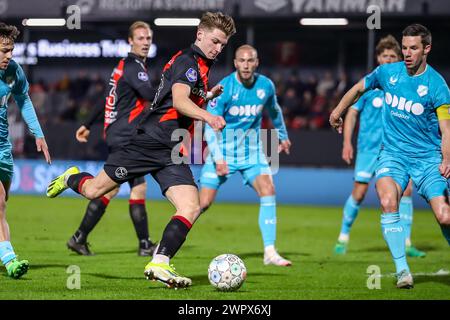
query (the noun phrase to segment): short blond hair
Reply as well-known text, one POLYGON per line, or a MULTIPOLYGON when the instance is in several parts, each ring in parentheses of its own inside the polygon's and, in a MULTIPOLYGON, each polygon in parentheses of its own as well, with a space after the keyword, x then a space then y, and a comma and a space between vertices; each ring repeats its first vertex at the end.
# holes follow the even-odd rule
POLYGON ((222 31, 229 37, 236 33, 235 25, 234 21, 231 16, 226 15, 220 12, 207 12, 203 14, 197 29, 203 29, 212 30, 216 28, 222 31))
POLYGON ((381 54, 386 50, 393 50, 397 55, 400 60, 402 56, 402 52, 400 46, 398 42, 392 35, 388 35, 380 40, 376 47, 376 54, 377 56, 381 54))
POLYGON ((140 28, 144 28, 148 29, 152 32, 153 32, 149 24, 143 21, 135 21, 129 28, 128 34, 128 38, 133 38, 133 35, 135 30, 140 28))

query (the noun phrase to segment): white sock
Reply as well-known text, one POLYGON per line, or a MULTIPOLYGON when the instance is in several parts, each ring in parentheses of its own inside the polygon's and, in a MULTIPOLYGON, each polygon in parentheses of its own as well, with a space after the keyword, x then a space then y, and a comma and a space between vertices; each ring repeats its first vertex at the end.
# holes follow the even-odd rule
POLYGON ((159 254, 155 254, 152 260, 153 263, 162 263, 169 264, 170 260, 171 259, 167 256, 159 254))
POLYGON ((267 255, 271 256, 275 254, 276 252, 274 245, 269 245, 264 248, 264 253, 267 255))
POLYGON ((407 238, 405 241, 406 246, 409 247, 412 245, 410 238, 407 238))
POLYGON ((349 236, 350 235, 346 234, 341 233, 338 238, 338 241, 343 242, 348 242, 349 240, 349 236))

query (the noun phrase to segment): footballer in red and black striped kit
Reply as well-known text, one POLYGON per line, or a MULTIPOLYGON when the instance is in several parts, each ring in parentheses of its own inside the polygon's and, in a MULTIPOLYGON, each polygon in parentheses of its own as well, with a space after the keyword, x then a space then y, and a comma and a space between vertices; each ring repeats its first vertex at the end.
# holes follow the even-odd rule
POLYGON ((206 97, 208 89, 208 77, 211 66, 215 60, 209 58, 193 43, 189 48, 182 50, 175 54, 165 66, 158 89, 151 107, 144 115, 138 128, 139 133, 144 133, 150 136, 154 139, 168 146, 174 147, 179 141, 172 141, 171 136, 172 132, 177 129, 190 129, 193 125, 193 119, 179 112, 174 106, 172 91, 173 85, 178 83, 187 85, 190 89, 189 97, 198 107, 202 107, 206 101, 206 97))
MULTIPOLYGON (((113 153, 124 145, 128 144, 135 131, 145 106, 150 104, 154 97, 156 91, 151 85, 145 64, 152 42, 153 32, 148 24, 142 21, 137 21, 130 25, 128 39, 131 49, 126 58, 121 59, 112 72, 104 105, 98 105, 91 111, 88 120, 76 131, 76 137, 79 142, 87 142, 90 132, 90 127, 96 120, 104 120, 104 134, 108 147, 109 152, 113 153)), ((149 238, 147 213, 145 208, 146 182, 144 176, 128 180, 130 191, 129 211, 138 239, 138 256, 151 256, 156 246, 149 238)), ((101 197, 90 201, 87 207, 86 212, 79 227, 69 240, 67 245, 69 249, 81 255, 92 255, 87 242, 87 237, 97 224, 103 215, 110 201, 119 191, 118 187, 101 197)))
POLYGON ((150 172, 160 186, 162 192, 177 210, 167 225, 151 262, 146 265, 144 272, 147 279, 159 281, 172 288, 187 287, 192 284, 191 279, 182 276, 169 264, 170 260, 182 246, 191 227, 200 214, 199 193, 188 164, 177 164, 172 161, 172 147, 177 143, 169 140, 175 129, 189 128, 194 120, 200 120, 209 124, 213 130, 221 130, 226 126, 223 117, 214 115, 202 108, 207 96, 213 98, 222 93, 223 88, 219 85, 211 89, 211 93, 207 95, 209 67, 228 42, 229 38, 236 32, 234 22, 232 18, 219 12, 214 13, 206 12, 202 17, 198 26, 194 44, 189 49, 184 50, 167 65, 153 103, 143 116, 135 135, 128 144, 110 154, 103 170, 95 177, 85 172, 80 173, 74 166, 50 182, 47 191, 47 197, 55 197, 69 187, 75 191, 90 199, 94 199, 100 197, 121 183, 150 172))

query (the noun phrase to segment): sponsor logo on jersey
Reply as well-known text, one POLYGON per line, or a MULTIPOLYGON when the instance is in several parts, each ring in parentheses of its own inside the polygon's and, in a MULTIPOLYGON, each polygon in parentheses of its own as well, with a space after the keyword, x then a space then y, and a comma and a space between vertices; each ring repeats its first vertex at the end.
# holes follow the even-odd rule
POLYGON ((206 93, 203 89, 195 87, 193 88, 192 88, 191 92, 192 94, 200 97, 206 100, 206 93))
POLYGON ((232 106, 228 111, 228 113, 232 116, 247 116, 245 117, 251 116, 255 116, 262 112, 263 106, 264 105, 246 105, 244 106, 232 106))
POLYGON ((187 78, 190 82, 196 82, 197 80, 197 71, 192 68, 189 68, 186 72, 185 74, 187 78))
POLYGON ((422 97, 428 94, 428 87, 423 85, 419 85, 417 91, 418 95, 421 97, 422 97))
POLYGON ((420 103, 415 103, 411 100, 407 101, 405 97, 399 97, 388 92, 386 92, 385 97, 385 102, 390 106, 399 110, 403 110, 409 113, 411 113, 417 116, 421 115, 424 111, 424 106, 420 103))
POLYGON ((138 75, 138 79, 145 82, 146 81, 148 81, 148 74, 145 72, 139 72, 138 75))
POLYGON ((232 96, 232 101, 237 101, 239 99, 239 95, 237 92, 236 94, 232 96))
POLYGON ((263 89, 258 89, 257 92, 257 97, 261 99, 265 99, 264 98, 266 94, 265 90, 263 89))
POLYGON ((373 99, 372 104, 373 107, 378 108, 382 107, 383 103, 383 99, 379 97, 377 97, 373 99))

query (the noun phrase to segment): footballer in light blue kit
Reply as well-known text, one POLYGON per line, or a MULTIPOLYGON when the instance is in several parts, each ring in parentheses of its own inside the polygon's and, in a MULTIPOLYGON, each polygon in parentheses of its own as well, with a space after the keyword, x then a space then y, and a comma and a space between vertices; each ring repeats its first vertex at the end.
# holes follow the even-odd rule
POLYGON ((8 276, 15 279, 19 278, 27 272, 29 264, 27 260, 18 260, 10 241, 9 227, 6 218, 5 208, 12 179, 13 171, 12 147, 9 137, 7 111, 8 107, 7 103, 10 96, 12 95, 21 111, 22 116, 31 132, 36 138, 36 142, 37 150, 43 152, 48 163, 52 162, 44 136, 40 126, 32 103, 28 94, 28 83, 25 75, 21 67, 12 58, 12 53, 14 46, 14 42, 19 33, 16 27, 0 23, 0 183, 0 259, 2 263, 6 268, 8 276))
MULTIPOLYGON (((347 164, 351 164, 354 152, 352 142, 352 137, 356 124, 359 115, 360 124, 358 132, 357 147, 357 153, 355 161, 354 180, 354 186, 351 194, 346 201, 343 210, 343 216, 341 228, 337 243, 334 248, 334 253, 340 255, 345 254, 349 243, 351 228, 358 215, 361 204, 367 193, 370 182, 375 173, 378 155, 382 144, 382 123, 381 114, 384 101, 384 91, 377 89, 365 92, 361 97, 348 111, 346 115, 343 136, 343 141, 342 158, 347 164)), ((408 256, 415 257, 424 257, 426 254, 413 246, 410 239, 412 220, 413 216, 412 191, 412 184, 409 183, 402 196, 399 209, 401 220, 404 224, 406 235, 406 251, 408 256)), ((399 43, 392 35, 388 35, 380 40, 376 48, 377 61, 379 65, 401 61, 401 49, 399 43)))
POLYGON ((450 178, 450 91, 445 81, 440 74, 427 63, 427 57, 431 50, 431 34, 427 28, 419 24, 413 24, 403 29, 402 50, 404 61, 380 66, 360 81, 346 94, 330 116, 330 124, 341 132, 342 122, 340 116, 356 97, 370 89, 379 88, 385 92, 385 105, 382 112, 383 126, 382 149, 378 160, 376 172, 376 186, 382 209, 381 222, 382 232, 393 258, 397 273, 397 288, 412 288, 414 283, 406 258, 405 247, 405 233, 399 215, 399 200, 410 179, 414 182, 419 194, 429 202, 446 240, 450 245, 450 211, 448 178, 450 178))
POLYGON ((272 173, 263 150, 260 137, 261 129, 262 113, 264 109, 268 111, 278 135, 280 141, 278 150, 289 153, 290 143, 280 107, 277 102, 274 84, 269 78, 255 72, 259 62, 256 49, 249 45, 243 45, 236 50, 234 63, 236 71, 224 78, 219 84, 223 86, 224 92, 217 98, 208 104, 207 110, 211 113, 219 116, 223 116, 226 122, 226 128, 220 133, 215 133, 210 126, 206 125, 205 130, 205 135, 210 152, 201 173, 200 205, 203 213, 212 204, 219 188, 233 173, 238 172, 242 175, 244 183, 254 188, 260 198, 259 225, 263 240, 264 248, 264 265, 270 264, 278 266, 289 266, 293 263, 278 254, 275 248, 276 232, 276 201, 272 173))

